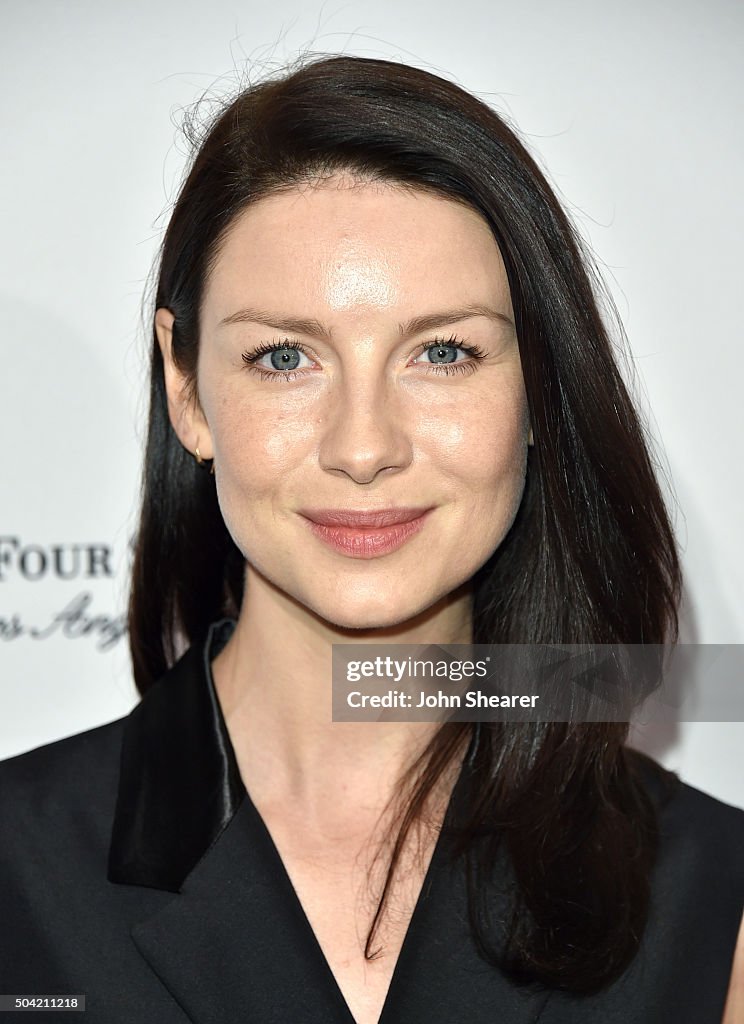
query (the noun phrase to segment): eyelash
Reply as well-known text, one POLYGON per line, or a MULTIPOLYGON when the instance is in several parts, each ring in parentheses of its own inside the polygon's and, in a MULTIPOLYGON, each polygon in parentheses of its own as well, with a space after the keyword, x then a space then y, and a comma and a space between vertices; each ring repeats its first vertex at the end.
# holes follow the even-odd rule
MULTIPOLYGON (((429 364, 427 372, 449 375, 456 373, 473 373, 477 368, 477 361, 485 357, 485 352, 476 345, 467 345, 455 336, 447 338, 436 338, 424 345, 419 355, 423 354, 430 349, 440 347, 451 347, 466 353, 475 361, 459 361, 451 363, 429 364)), ((266 368, 256 365, 258 360, 264 355, 273 351, 284 349, 293 349, 307 355, 303 346, 298 342, 287 339, 281 341, 260 344, 252 350, 243 352, 242 359, 249 371, 259 374, 264 380, 282 378, 289 381, 295 378, 301 371, 296 369, 287 371, 266 368)))

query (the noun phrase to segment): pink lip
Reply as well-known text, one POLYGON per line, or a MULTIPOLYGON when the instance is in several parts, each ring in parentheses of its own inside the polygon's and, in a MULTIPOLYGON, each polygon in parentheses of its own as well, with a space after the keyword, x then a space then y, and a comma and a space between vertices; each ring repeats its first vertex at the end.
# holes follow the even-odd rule
POLYGON ((344 554, 359 558, 371 558, 396 550, 421 529, 430 509, 414 508, 399 508, 368 511, 324 509, 301 511, 313 533, 330 546, 344 554))

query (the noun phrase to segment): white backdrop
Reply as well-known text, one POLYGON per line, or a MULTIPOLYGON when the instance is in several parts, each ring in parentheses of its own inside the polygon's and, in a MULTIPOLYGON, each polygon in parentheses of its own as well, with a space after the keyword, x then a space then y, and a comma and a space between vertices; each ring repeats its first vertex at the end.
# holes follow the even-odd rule
MULTIPOLYGON (((517 122, 598 258, 623 318, 669 491, 686 574, 683 642, 741 643, 744 636, 740 379, 744 370, 741 323, 744 152, 741 61, 744 9, 736 0, 622 0, 531 1, 461 0, 454 9, 440 0, 353 0, 343 3, 154 0, 4 3, 0 49, 1 209, 0 343, 2 347, 2 458, 0 516, 0 758, 127 714, 136 700, 121 626, 145 412, 145 338, 139 314, 144 284, 184 162, 185 148, 177 130, 183 111, 200 98, 229 93, 249 66, 254 74, 309 50, 405 60, 453 78, 517 122)), ((744 726, 739 723, 680 724, 637 736, 637 741, 696 786, 744 807, 744 726)))

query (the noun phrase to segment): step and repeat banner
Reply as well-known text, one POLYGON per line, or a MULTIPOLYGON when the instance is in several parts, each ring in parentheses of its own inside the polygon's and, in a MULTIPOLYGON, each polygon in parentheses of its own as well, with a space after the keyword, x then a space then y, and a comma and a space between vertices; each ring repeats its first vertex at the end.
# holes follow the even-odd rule
MULTIPOLYGON (((738 48, 743 14, 728 3, 664 5, 598 3, 507 5, 465 0, 452 22, 450 7, 366 0, 312 10, 297 1, 259 7, 221 0, 185 8, 174 0, 132 6, 111 2, 71 5, 45 1, 4 11, 0 90, 1 142, 0 328, 2 400, 0 468, 0 759, 128 714, 137 700, 127 652, 125 614, 146 411, 146 366, 149 338, 148 278, 188 153, 182 126, 194 126, 239 85, 309 51, 402 59, 452 78, 481 96, 518 125, 594 253, 629 336, 625 371, 644 412, 681 547, 686 580, 682 633, 684 643, 738 645, 744 638, 744 560, 741 518, 744 495, 739 447, 744 366, 740 305, 744 151, 739 125, 743 90, 738 48)), ((665 721, 638 726, 632 739, 697 786, 744 807, 744 727, 739 721, 665 721)), ((692 683, 705 687, 703 668, 692 683)))

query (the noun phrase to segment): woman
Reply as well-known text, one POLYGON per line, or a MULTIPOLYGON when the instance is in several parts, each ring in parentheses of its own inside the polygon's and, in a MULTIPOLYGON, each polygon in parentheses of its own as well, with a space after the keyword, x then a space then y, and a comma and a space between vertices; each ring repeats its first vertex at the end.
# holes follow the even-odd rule
POLYGON ((320 60, 242 92, 215 120, 201 143, 166 230, 155 299, 150 425, 130 612, 131 650, 142 701, 127 718, 13 759, 3 764, 4 880, 3 991, 86 994, 88 1014, 99 1021, 495 1021, 721 1021, 744 897, 744 814, 692 789, 625 745, 626 723, 332 723, 329 710, 332 643, 661 643, 676 636, 680 575, 674 539, 639 421, 618 371, 579 242, 538 168, 502 120, 474 97, 432 74, 384 61, 339 57, 320 60))

